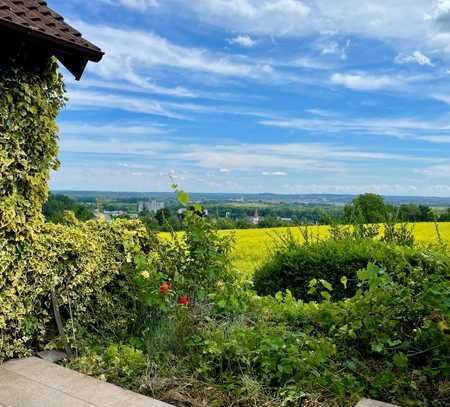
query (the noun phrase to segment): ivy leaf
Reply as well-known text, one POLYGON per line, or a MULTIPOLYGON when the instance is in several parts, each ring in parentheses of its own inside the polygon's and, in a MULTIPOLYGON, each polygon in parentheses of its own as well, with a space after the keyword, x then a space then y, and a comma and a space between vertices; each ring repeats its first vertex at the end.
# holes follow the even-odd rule
POLYGON ((340 281, 343 285, 346 290, 347 288, 347 284, 348 280, 346 276, 342 276, 340 280, 340 281))
POLYGON ((328 291, 321 291, 321 293, 322 297, 326 299, 328 301, 330 301, 331 300, 331 296, 328 291))
POLYGON ((326 290, 332 291, 333 289, 332 285, 327 281, 323 279, 320 280, 320 281, 324 288, 328 289, 326 290))

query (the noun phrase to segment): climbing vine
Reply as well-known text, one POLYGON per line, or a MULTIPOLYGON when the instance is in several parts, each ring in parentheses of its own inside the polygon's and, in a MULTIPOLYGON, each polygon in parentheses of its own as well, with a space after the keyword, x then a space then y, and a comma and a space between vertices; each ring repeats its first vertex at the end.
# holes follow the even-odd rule
POLYGON ((61 75, 58 73, 56 60, 52 58, 41 58, 19 51, 17 55, 11 55, 0 63, 0 231, 0 237, 21 242, 33 233, 33 229, 42 219, 42 205, 47 200, 49 171, 58 168, 57 154, 58 150, 58 131, 55 121, 57 115, 64 103, 64 86, 61 75))

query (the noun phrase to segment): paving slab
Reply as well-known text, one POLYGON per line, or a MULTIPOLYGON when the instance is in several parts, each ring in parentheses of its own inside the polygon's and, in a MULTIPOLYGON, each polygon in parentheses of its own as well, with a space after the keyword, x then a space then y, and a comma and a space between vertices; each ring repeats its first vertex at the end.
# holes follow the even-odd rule
POLYGON ((171 407, 170 405, 123 389, 119 387, 93 378, 35 357, 8 361, 0 369, 0 407, 7 407, 171 407))
POLYGON ((370 399, 361 399, 363 400, 359 401, 355 407, 398 407, 398 406, 391 404, 374 400, 370 399))

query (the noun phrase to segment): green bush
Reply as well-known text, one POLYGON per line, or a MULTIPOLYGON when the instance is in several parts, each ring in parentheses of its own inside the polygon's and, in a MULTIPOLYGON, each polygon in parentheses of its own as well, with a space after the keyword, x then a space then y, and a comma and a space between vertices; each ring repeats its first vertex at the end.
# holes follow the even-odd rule
POLYGON ((416 266, 432 268, 436 260, 427 258, 422 251, 411 248, 396 246, 373 240, 335 240, 331 239, 302 245, 298 244, 283 248, 274 253, 267 263, 261 266, 254 275, 254 286, 259 295, 273 295, 280 291, 290 290, 295 297, 306 301, 313 300, 319 300, 329 295, 335 300, 352 297, 355 293, 357 288, 357 271, 366 267, 372 263, 384 267, 388 271, 400 277, 402 273, 416 266))
POLYGON ((77 337, 80 330, 90 330, 102 331, 117 337, 124 336, 141 317, 138 313, 135 291, 131 274, 133 253, 147 243, 147 232, 141 223, 136 221, 117 221, 110 224, 103 222, 76 223, 69 226, 61 225, 43 225, 41 231, 23 253, 17 246, 8 245, 0 251, 0 360, 29 354, 32 348, 41 347, 55 336, 54 318, 52 308, 51 293, 55 293, 69 338, 77 337))
POLYGON ((444 254, 423 250, 421 255, 429 259, 434 258, 432 270, 414 266, 404 278, 398 279, 382 268, 371 266, 357 273, 358 289, 352 298, 341 301, 305 302, 294 299, 290 292, 272 297, 259 297, 251 294, 241 295, 229 291, 217 308, 218 316, 204 328, 192 343, 191 362, 200 377, 239 395, 242 378, 251 377, 283 400, 279 405, 326 405, 353 406, 361 397, 369 397, 405 406, 446 406, 450 395, 450 352, 449 329, 450 304, 448 300, 450 270, 444 254))
POLYGON ((88 352, 84 355, 69 363, 68 366, 81 372, 98 378, 105 381, 112 382, 123 387, 133 390, 138 390, 142 377, 145 373, 147 364, 147 359, 142 351, 127 345, 112 344, 103 349, 103 348, 88 352))

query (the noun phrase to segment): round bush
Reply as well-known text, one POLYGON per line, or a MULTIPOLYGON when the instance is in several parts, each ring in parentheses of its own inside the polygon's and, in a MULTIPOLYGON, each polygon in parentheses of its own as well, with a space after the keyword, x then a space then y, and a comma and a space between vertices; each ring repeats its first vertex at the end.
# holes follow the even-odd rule
POLYGON ((325 290, 319 280, 324 280, 332 285, 332 290, 327 290, 333 300, 338 300, 351 297, 355 294, 357 286, 357 271, 366 267, 371 263, 378 265, 399 276, 412 267, 420 266, 427 270, 430 266, 430 259, 425 256, 424 252, 409 248, 394 246, 381 242, 372 240, 354 241, 345 241, 328 240, 305 245, 300 245, 279 250, 273 254, 269 260, 257 270, 254 276, 254 287, 259 295, 273 295, 280 291, 290 290, 295 297, 308 301, 319 301, 323 298, 321 291, 325 290), (309 282, 314 279, 318 280, 316 292, 310 292, 309 282), (346 277, 346 285, 342 281, 342 277, 346 277))

